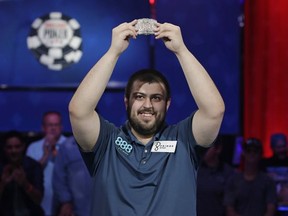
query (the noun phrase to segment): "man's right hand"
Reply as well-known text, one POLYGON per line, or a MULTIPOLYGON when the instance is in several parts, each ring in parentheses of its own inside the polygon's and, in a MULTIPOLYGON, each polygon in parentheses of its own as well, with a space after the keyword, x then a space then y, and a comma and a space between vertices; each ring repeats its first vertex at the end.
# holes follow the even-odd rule
POLYGON ((136 39, 137 33, 135 27, 137 20, 133 20, 133 21, 128 23, 126 22, 119 25, 112 30, 112 40, 111 45, 109 50, 118 56, 123 52, 126 50, 129 45, 129 40, 131 37, 135 39, 136 39))
POLYGON ((59 215, 57 216, 73 216, 75 215, 73 211, 73 207, 71 203, 66 203, 62 204, 62 205, 60 209, 59 215))

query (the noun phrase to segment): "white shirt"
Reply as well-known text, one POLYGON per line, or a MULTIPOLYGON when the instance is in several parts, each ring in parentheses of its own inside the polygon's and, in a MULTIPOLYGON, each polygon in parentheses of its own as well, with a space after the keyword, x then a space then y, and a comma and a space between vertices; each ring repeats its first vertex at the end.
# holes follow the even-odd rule
MULTIPOLYGON (((54 161, 50 159, 49 159, 44 169, 44 194, 43 199, 41 205, 44 211, 46 216, 51 216, 52 214, 52 202, 53 198, 52 179, 54 165, 54 161)), ((26 155, 38 161, 42 158, 44 151, 43 147, 45 139, 43 138, 32 143, 28 146, 27 150, 26 155)), ((65 135, 61 135, 61 136, 57 142, 56 147, 57 151, 59 149, 59 145, 61 145, 66 139, 65 135)))

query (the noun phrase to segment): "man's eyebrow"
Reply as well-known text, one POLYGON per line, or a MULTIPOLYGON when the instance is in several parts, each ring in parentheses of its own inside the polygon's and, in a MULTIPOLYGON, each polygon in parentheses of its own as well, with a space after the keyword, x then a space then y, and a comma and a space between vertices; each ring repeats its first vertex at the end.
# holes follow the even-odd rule
POLYGON ((164 97, 164 94, 162 93, 158 93, 148 94, 141 92, 134 92, 132 93, 133 97, 135 95, 141 94, 139 95, 145 95, 148 96, 146 95, 153 96, 160 96, 164 97))
POLYGON ((141 95, 147 95, 145 93, 139 92, 134 92, 130 95, 134 96, 141 95))

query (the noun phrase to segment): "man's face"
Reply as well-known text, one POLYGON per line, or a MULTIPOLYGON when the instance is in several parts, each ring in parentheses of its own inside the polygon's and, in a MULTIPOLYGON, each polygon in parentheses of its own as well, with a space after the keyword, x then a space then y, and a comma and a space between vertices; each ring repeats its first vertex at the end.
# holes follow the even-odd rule
POLYGON ((261 149, 260 149, 256 147, 249 147, 245 149, 244 150, 244 154, 245 160, 249 162, 250 163, 254 163, 254 164, 258 163, 261 159, 262 157, 262 153, 261 149))
POLYGON ((18 164, 21 162, 25 149, 25 144, 21 142, 21 140, 16 137, 12 137, 8 139, 7 140, 5 144, 4 151, 7 158, 10 162, 14 164, 18 164))
POLYGON ((208 149, 207 150, 205 154, 203 160, 204 158, 204 161, 208 162, 213 160, 213 161, 218 158, 219 158, 219 154, 220 155, 222 150, 222 146, 218 145, 214 145, 216 146, 213 146, 208 149))
POLYGON ((129 121, 132 128, 132 132, 147 136, 153 136, 157 131, 161 127, 165 120, 166 113, 170 104, 170 100, 167 101, 166 98, 165 90, 164 86, 159 83, 146 83, 142 84, 142 83, 136 81, 133 86, 129 100, 125 97, 125 102, 129 121))
POLYGON ((287 146, 285 142, 281 140, 278 140, 278 141, 273 148, 274 154, 281 159, 283 159, 287 157, 287 146))
POLYGON ((45 117, 43 122, 42 129, 45 135, 50 135, 54 137, 59 138, 62 132, 62 128, 61 117, 59 115, 52 113, 54 114, 49 114, 45 117))

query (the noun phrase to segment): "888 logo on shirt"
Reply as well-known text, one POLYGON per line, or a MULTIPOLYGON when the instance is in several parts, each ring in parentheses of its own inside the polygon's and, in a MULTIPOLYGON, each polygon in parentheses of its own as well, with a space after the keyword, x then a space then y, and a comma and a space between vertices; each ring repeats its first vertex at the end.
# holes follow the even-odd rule
POLYGON ((119 150, 120 150, 127 155, 128 155, 132 152, 133 148, 132 145, 127 142, 128 141, 123 140, 123 138, 119 137, 117 137, 116 141, 115 139, 115 144, 116 144, 119 150))

